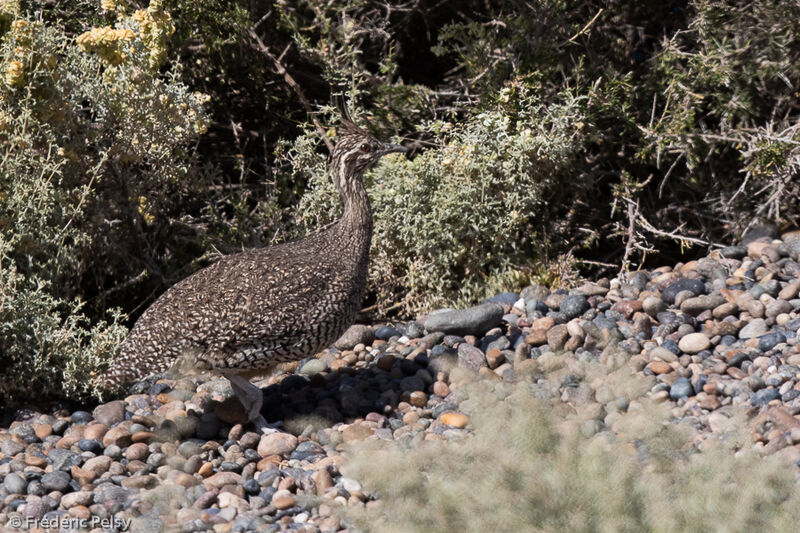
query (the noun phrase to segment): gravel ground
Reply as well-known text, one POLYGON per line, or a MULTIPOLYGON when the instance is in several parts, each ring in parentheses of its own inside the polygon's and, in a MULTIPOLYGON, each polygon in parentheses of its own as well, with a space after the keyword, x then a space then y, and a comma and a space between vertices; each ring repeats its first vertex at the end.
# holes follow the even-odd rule
MULTIPOLYGON (((800 349, 796 341, 800 323, 800 234, 792 233, 779 240, 762 239, 716 251, 699 260, 587 283, 570 290, 531 286, 518 293, 502 293, 471 309, 438 311, 417 321, 372 327, 356 325, 317 359, 302 360, 259 382, 265 397, 263 416, 276 427, 267 434, 253 433, 225 378, 208 376, 153 380, 135 385, 129 396, 86 411, 16 412, 14 421, 0 431, 0 525, 4 531, 279 531, 330 532, 346 530, 335 508, 375 504, 375 497, 340 471, 348 444, 369 439, 404 442, 411 446, 424 440, 470 438, 469 418, 458 408, 464 397, 450 377, 452 367, 472 368, 481 379, 510 382, 523 376, 533 379, 550 367, 562 370, 578 359, 607 357, 613 347, 650 383, 650 397, 671 403, 674 420, 691 420, 698 447, 724 429, 736 406, 746 408, 757 447, 764 454, 779 454, 795 465, 800 461, 800 349)), ((567 372, 560 388, 562 402, 598 407, 589 431, 612 431, 620 410, 627 409, 627 398, 599 386, 568 378, 567 372)))

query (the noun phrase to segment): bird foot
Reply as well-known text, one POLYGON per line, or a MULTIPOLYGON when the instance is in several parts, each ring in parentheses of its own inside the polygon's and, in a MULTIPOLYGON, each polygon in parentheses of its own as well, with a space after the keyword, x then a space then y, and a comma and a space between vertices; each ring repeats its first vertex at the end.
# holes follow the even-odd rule
POLYGON ((235 395, 244 408, 248 421, 256 423, 257 428, 264 427, 267 423, 260 413, 263 402, 263 395, 261 390, 246 379, 238 375, 232 373, 224 375, 231 383, 235 395))

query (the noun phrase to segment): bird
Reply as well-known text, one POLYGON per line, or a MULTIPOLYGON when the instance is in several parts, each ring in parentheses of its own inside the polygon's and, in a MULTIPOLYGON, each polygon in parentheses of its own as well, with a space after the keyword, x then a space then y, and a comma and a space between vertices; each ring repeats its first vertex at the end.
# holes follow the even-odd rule
POLYGON ((301 239, 277 245, 247 250, 227 256, 189 276, 166 290, 137 320, 116 357, 100 380, 102 389, 113 390, 167 370, 181 374, 210 371, 226 376, 249 421, 262 431, 269 426, 260 414, 263 398, 261 390, 249 381, 254 375, 266 375, 279 363, 299 360, 316 354, 339 338, 353 322, 364 298, 373 228, 373 215, 363 179, 364 173, 387 154, 405 152, 405 146, 383 142, 357 125, 343 107, 342 116, 330 160, 330 170, 343 206, 342 215, 337 221, 301 239))

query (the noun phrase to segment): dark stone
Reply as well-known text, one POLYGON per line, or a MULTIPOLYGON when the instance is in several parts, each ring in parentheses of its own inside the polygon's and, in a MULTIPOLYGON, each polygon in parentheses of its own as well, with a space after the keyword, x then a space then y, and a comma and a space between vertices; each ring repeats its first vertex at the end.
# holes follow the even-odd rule
POLYGON ((381 340, 388 340, 392 337, 398 337, 403 335, 403 333, 397 329, 390 326, 385 325, 381 326, 375 330, 375 338, 381 340))
POLYGON ((47 492, 41 481, 37 480, 33 480, 28 483, 27 494, 32 495, 40 496, 44 496, 47 492))
POLYGON ((291 391, 294 389, 299 389, 306 386, 309 382, 308 378, 304 376, 296 374, 293 374, 288 376, 280 382, 279 387, 281 392, 286 393, 291 391))
POLYGON ((81 439, 77 444, 79 449, 97 454, 102 454, 104 450, 102 443, 96 440, 92 439, 81 439))
POLYGON ((567 296, 562 302, 559 309, 559 312, 564 314, 568 320, 570 320, 581 315, 591 307, 586 297, 582 295, 575 294, 567 296))
POLYGON ((741 365, 745 361, 749 361, 750 357, 745 353, 739 351, 731 356, 727 361, 727 365, 730 367, 737 367, 741 365))
POLYGON ((83 425, 87 424, 92 421, 92 415, 85 411, 74 411, 71 416, 72 422, 77 425, 83 425))
POLYGON ((669 394, 670 398, 674 400, 687 397, 693 394, 694 392, 692 385, 689 379, 684 377, 680 377, 673 383, 670 389, 669 394))
POLYGON ((681 355, 681 351, 679 347, 678 343, 670 339, 666 339, 662 342, 661 346, 666 349, 677 355, 681 355))
POLYGON ((778 233, 778 230, 776 226, 769 224, 759 224, 749 227, 742 237, 742 244, 745 246, 761 238, 768 238, 771 240, 777 237, 778 233))
POLYGON ((223 461, 219 467, 221 471, 241 473, 243 466, 235 462, 231 461, 223 461))
POLYGON ((263 489, 259 492, 259 497, 263 499, 267 502, 270 502, 273 496, 277 491, 276 487, 268 486, 263 489))
POLYGON ((747 255, 747 248, 744 246, 728 246, 720 250, 720 254, 725 258, 740 259, 747 255))
POLYGON ((272 485, 276 479, 282 478, 280 471, 277 469, 271 469, 263 472, 259 474, 258 479, 259 484, 263 487, 265 486, 272 485))
POLYGON ((519 299, 519 295, 515 292, 504 292, 495 295, 482 301, 481 304, 492 303, 496 303, 501 305, 505 305, 512 306, 519 299))
POLYGON ((153 396, 157 396, 159 394, 168 392, 172 389, 169 385, 163 382, 159 382, 151 386, 148 390, 148 394, 153 396))
POLYGON ((53 471, 55 472, 45 473, 42 477, 41 482, 45 489, 49 491, 56 491, 65 492, 69 485, 71 478, 69 474, 63 471, 53 471))
POLYGON ((464 335, 469 334, 479 336, 484 334, 489 330, 499 325, 503 315, 503 307, 495 303, 488 303, 462 310, 446 311, 430 315, 425 322, 425 328, 429 331, 440 331, 446 334, 464 335))
POLYGON ((431 357, 437 357, 445 355, 454 355, 457 353, 453 349, 448 347, 444 345, 438 344, 440 345, 433 346, 430 353, 431 357))
POLYGON ((701 281, 696 279, 683 278, 674 282, 665 288, 662 294, 662 300, 669 304, 674 304, 676 295, 682 291, 690 291, 695 297, 706 292, 705 284, 701 281))
POLYGON ((243 487, 246 493, 251 495, 255 495, 260 492, 261 488, 257 480, 252 478, 243 483, 243 487))
POLYGON ((759 407, 767 405, 772 400, 780 398, 780 394, 778 390, 773 388, 766 388, 753 393, 750 396, 750 401, 751 405, 755 407, 759 407))
POLYGON ((762 352, 766 352, 774 348, 778 344, 786 342, 786 337, 784 333, 780 332, 771 332, 764 335, 759 338, 758 345, 758 349, 762 351, 762 352))

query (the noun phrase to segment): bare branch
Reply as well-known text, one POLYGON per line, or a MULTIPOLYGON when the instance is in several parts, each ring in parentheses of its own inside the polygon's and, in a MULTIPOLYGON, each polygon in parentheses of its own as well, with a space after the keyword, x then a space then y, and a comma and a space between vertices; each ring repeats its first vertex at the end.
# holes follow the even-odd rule
MULTIPOLYGON (((314 111, 310 103, 306 97, 302 89, 293 77, 288 72, 279 59, 274 56, 267 45, 260 39, 255 30, 251 28, 248 33, 254 41, 258 50, 266 56, 272 63, 277 73, 282 76, 286 84, 293 90, 311 119, 329 151, 333 152, 333 145, 326 133, 326 131, 321 125, 315 116, 314 111)), ((281 57, 286 53, 284 52, 281 57)))

